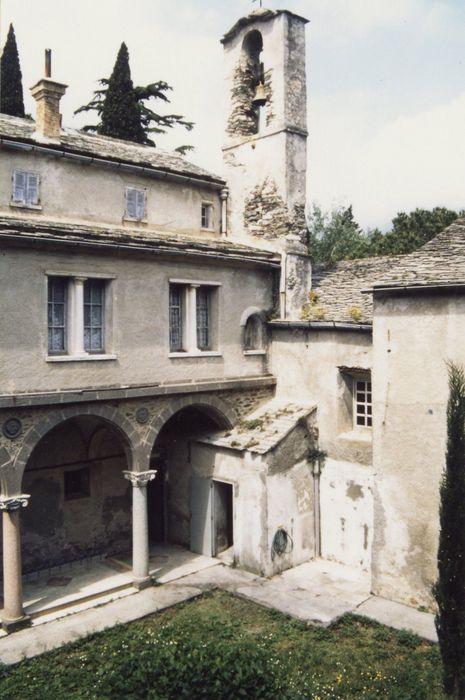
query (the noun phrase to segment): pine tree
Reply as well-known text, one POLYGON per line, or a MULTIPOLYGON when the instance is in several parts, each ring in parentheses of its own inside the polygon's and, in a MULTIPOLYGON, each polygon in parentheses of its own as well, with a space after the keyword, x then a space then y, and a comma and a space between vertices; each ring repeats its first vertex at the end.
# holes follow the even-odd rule
MULTIPOLYGON (((193 127, 193 123, 185 120, 182 116, 174 114, 161 115, 151 110, 146 103, 151 99, 158 99, 168 103, 169 99, 166 94, 171 88, 166 82, 160 81, 144 86, 133 86, 130 72, 128 51, 124 42, 120 48, 116 62, 110 79, 103 78, 98 81, 102 87, 94 92, 94 96, 89 103, 75 110, 75 114, 91 111, 96 111, 100 119, 99 124, 83 126, 83 130, 154 146, 156 145, 150 138, 151 133, 164 134, 168 128, 180 125, 190 131, 193 127)), ((181 146, 175 150, 183 154, 188 150, 192 150, 192 146, 181 146)))
POLYGON ((435 619, 443 665, 443 683, 446 694, 461 700, 465 700, 465 373, 464 368, 450 363, 449 368, 449 397, 447 411, 447 442, 446 463, 440 488, 440 533, 438 555, 438 580, 434 588, 434 594, 439 609, 435 619))
POLYGON ((119 50, 113 71, 110 77, 101 116, 101 124, 97 133, 143 144, 145 136, 141 124, 140 112, 136 98, 130 72, 128 49, 123 41, 119 50))
POLYGON ((23 96, 22 77, 15 35, 13 26, 11 23, 0 61, 0 112, 13 116, 21 117, 25 116, 23 96))

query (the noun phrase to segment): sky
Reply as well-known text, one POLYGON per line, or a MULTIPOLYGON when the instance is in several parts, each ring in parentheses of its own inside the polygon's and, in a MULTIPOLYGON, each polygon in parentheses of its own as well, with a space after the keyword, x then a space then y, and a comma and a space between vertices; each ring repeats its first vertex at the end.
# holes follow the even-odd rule
MULTIPOLYGON (((307 18, 307 70, 309 110, 308 205, 317 204, 326 210, 351 204, 357 221, 364 228, 387 228, 397 212, 443 205, 456 210, 465 208, 465 2, 459 0, 268 0, 262 3, 271 9, 287 9, 307 18)), ((173 88, 169 110, 196 122, 193 132, 176 131, 158 139, 157 146, 169 149, 188 142, 196 148, 187 158, 216 173, 222 174, 221 150, 224 120, 221 101, 223 76, 221 36, 241 17, 258 5, 247 0, 25 0, 0 0, 0 43, 3 47, 10 22, 14 25, 20 56, 27 112, 35 114, 28 88, 44 75, 44 48, 52 48, 52 77, 70 86, 61 102, 64 126, 78 128, 92 121, 92 115, 72 115, 76 108, 89 101, 100 77, 110 76, 121 41, 128 45, 133 82, 138 85, 165 79, 173 88)))

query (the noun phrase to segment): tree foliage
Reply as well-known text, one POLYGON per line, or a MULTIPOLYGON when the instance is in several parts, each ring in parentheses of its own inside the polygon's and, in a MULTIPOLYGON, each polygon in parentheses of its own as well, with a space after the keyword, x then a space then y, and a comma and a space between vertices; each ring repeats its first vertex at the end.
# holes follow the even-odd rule
POLYGON ((447 442, 446 463, 440 488, 440 533, 438 553, 438 580, 434 588, 434 593, 438 607, 438 612, 435 619, 443 665, 443 680, 445 693, 460 700, 465 699, 465 373, 464 368, 450 363, 449 368, 449 397, 447 411, 447 442))
POLYGON ((351 206, 347 208, 337 208, 329 213, 323 212, 320 207, 314 206, 309 219, 309 251, 314 263, 333 263, 339 260, 386 255, 393 255, 409 253, 417 249, 433 238, 460 216, 465 216, 465 211, 456 212, 443 207, 437 207, 431 210, 417 209, 409 213, 400 212, 392 221, 392 229, 384 234, 378 229, 363 231, 354 218, 351 206))
POLYGON ((10 24, 8 33, 0 61, 0 112, 13 116, 24 117, 25 115, 23 96, 22 79, 19 57, 13 25, 10 24))
MULTIPOLYGON (((112 74, 109 79, 103 78, 99 80, 101 88, 94 91, 94 95, 90 102, 75 110, 75 114, 83 112, 96 111, 100 121, 95 125, 85 125, 83 130, 148 145, 155 146, 155 142, 149 137, 153 134, 164 134, 170 128, 181 126, 191 131, 193 123, 176 114, 161 115, 153 110, 147 103, 152 99, 170 103, 166 93, 173 89, 165 81, 159 81, 143 86, 134 86, 131 77, 128 49, 123 41, 120 47, 112 74)), ((192 146, 180 146, 176 150, 183 154, 188 150, 192 150, 192 146)))

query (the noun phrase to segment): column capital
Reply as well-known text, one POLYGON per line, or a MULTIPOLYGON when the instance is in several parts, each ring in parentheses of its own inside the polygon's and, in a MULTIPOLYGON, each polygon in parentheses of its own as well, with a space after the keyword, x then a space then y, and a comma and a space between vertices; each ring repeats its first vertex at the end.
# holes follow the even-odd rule
POLYGON ((142 472, 138 472, 123 470, 124 477, 130 481, 133 487, 141 487, 148 486, 146 485, 156 477, 157 471, 155 470, 150 470, 142 472))
POLYGON ((27 507, 30 495, 26 494, 21 494, 16 496, 6 497, 0 497, 0 511, 4 511, 9 512, 16 510, 22 507, 27 507))

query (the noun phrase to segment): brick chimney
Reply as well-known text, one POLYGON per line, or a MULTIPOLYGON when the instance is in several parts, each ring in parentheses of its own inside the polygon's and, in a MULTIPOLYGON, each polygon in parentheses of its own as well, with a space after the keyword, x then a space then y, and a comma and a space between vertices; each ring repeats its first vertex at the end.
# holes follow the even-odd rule
POLYGON ((51 80, 51 50, 46 50, 45 70, 46 76, 30 88, 32 95, 37 102, 36 113, 36 135, 45 140, 60 141, 61 119, 61 115, 59 111, 60 98, 64 95, 68 86, 51 80))

